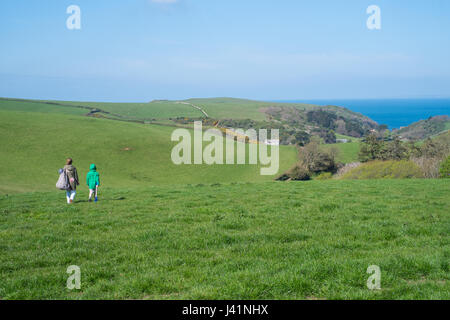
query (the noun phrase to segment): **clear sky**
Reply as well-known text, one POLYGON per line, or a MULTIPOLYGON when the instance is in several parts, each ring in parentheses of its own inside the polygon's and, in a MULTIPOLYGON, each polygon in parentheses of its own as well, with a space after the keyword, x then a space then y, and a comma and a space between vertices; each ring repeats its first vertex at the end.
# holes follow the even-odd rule
POLYGON ((97 101, 148 101, 154 99, 174 99, 223 96, 270 100, 287 99, 386 98, 450 97, 450 1, 446 0, 310 0, 70 0, 0 0, 0 96, 9 97, 97 101), (66 28, 67 7, 74 4, 81 8, 81 30, 70 30, 66 28), (369 30, 365 24, 369 16, 366 12, 368 5, 378 5, 381 10, 381 30, 369 30))

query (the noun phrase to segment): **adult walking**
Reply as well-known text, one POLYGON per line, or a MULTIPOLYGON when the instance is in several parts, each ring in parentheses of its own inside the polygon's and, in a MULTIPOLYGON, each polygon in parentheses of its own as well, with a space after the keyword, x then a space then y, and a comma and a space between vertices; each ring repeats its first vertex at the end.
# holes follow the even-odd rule
POLYGON ((76 188, 78 184, 79 186, 79 181, 78 177, 77 170, 72 164, 73 159, 69 158, 66 160, 66 164, 63 169, 64 169, 67 175, 69 182, 70 187, 69 188, 66 192, 67 202, 69 204, 73 203, 76 193, 76 188))

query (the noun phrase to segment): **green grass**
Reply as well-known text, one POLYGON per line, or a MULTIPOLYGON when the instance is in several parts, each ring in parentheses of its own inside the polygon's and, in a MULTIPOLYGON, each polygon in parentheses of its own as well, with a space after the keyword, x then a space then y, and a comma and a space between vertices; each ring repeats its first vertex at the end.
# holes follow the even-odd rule
POLYGON ((398 179, 419 178, 423 178, 424 174, 419 166, 417 166, 414 162, 407 160, 390 160, 384 161, 376 160, 364 163, 357 167, 347 172, 339 178, 342 179, 398 179))
POLYGON ((335 148, 339 151, 336 157, 336 161, 344 163, 358 162, 358 155, 360 148, 360 142, 352 142, 350 143, 325 144, 321 145, 321 148, 325 149, 325 150, 333 148, 335 148))
POLYGON ((397 180, 343 181, 329 180, 292 183, 253 183, 163 186, 132 189, 101 189, 99 203, 86 203, 87 191, 81 187, 75 204, 66 206, 63 192, 27 193, 0 197, 0 299, 316 299, 450 299, 449 271, 450 251, 448 234, 450 230, 449 199, 450 185, 444 180, 397 180), (81 267, 81 290, 66 290, 66 268, 73 264, 81 267), (366 286, 368 265, 378 265, 381 269, 381 291, 369 291, 366 286))
MULTIPOLYGON (((336 180, 274 183, 271 176, 261 176, 256 165, 175 166, 170 160, 172 127, 142 124, 86 117, 87 109, 73 107, 84 103, 73 102, 73 106, 61 106, 34 101, 13 101, 0 99, 0 268, 0 299, 336 299, 449 299, 450 215, 448 211, 450 185, 444 180, 336 180), (62 167, 66 157, 73 157, 81 180, 75 205, 66 205, 64 192, 55 190, 58 168, 62 167), (100 203, 88 203, 84 180, 90 163, 96 163, 101 174, 100 203), (66 290, 67 267, 74 264, 82 268, 82 290, 66 290), (380 292, 366 289, 367 267, 374 264, 380 266, 382 274, 380 292)), ((148 104, 87 104, 127 117, 160 118, 200 112, 191 107, 162 101, 148 104)), ((247 101, 247 111, 237 108, 243 100, 225 99, 195 101, 214 117, 246 117, 259 114, 259 103, 247 101)), ((323 146, 324 148, 336 147, 342 149, 337 161, 350 162, 357 160, 359 142, 323 146)), ((297 161, 297 152, 293 146, 280 148, 280 172, 286 171, 297 161)))
POLYGON ((88 114, 89 110, 79 108, 71 107, 65 107, 38 102, 32 101, 20 101, 1 99, 0 97, 0 111, 17 111, 28 112, 51 113, 57 113, 77 115, 81 115, 88 114))
MULTIPOLYGON (((195 108, 189 105, 177 103, 177 101, 162 100, 158 100, 146 103, 117 103, 95 102, 61 101, 45 100, 21 100, 16 103, 25 104, 30 104, 37 103, 41 104, 50 103, 56 103, 62 106, 54 106, 56 112, 65 107, 75 107, 79 106, 96 108, 131 119, 144 120, 165 120, 178 117, 199 118, 204 116, 202 112, 195 108)), ((205 98, 201 99, 189 99, 180 101, 190 103, 199 107, 206 111, 209 117, 216 119, 250 119, 258 121, 266 120, 266 116, 263 111, 264 108, 276 106, 279 107, 293 107, 306 111, 318 108, 325 108, 328 110, 336 112, 336 114, 348 117, 360 115, 349 110, 333 106, 326 107, 302 103, 288 103, 270 102, 231 98, 205 98)), ((0 98, 0 110, 5 101, 9 104, 10 100, 0 98)), ((27 107, 28 111, 33 108, 27 107)))
POLYGON ((172 101, 157 101, 149 103, 115 103, 93 102, 74 102, 60 101, 58 102, 67 105, 73 105, 94 107, 102 110, 121 115, 128 118, 137 119, 166 119, 179 117, 200 118, 204 115, 198 110, 189 105, 179 104, 172 101))
MULTIPOLYGON (((275 176, 260 176, 260 165, 174 165, 171 160, 171 150, 176 143, 169 141, 174 128, 155 125, 148 125, 54 113, 28 112, 17 112, 0 110, 0 135, 2 139, 0 143, 0 193, 48 190, 53 190, 58 176, 57 170, 64 165, 66 157, 73 157, 82 183, 91 163, 95 163, 99 169, 104 184, 113 187, 134 187, 150 185, 250 181, 271 181, 275 176)), ((297 150, 291 146, 280 146, 280 173, 288 169, 297 161, 297 150)))
POLYGON ((341 134, 337 133, 335 133, 337 139, 344 139, 351 140, 353 142, 358 141, 358 142, 362 140, 361 138, 357 138, 341 134))

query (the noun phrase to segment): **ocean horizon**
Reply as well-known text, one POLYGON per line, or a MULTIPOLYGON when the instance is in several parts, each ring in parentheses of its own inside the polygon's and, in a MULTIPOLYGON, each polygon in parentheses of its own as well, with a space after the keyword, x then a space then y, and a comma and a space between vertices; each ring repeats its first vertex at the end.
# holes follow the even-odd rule
POLYGON ((347 108, 355 112, 358 112, 381 124, 386 124, 391 129, 407 126, 418 121, 427 119, 432 116, 443 115, 450 115, 450 98, 445 98, 433 99, 429 99, 316 99, 294 100, 277 100, 271 102, 300 103, 308 103, 322 106, 331 105, 347 108))

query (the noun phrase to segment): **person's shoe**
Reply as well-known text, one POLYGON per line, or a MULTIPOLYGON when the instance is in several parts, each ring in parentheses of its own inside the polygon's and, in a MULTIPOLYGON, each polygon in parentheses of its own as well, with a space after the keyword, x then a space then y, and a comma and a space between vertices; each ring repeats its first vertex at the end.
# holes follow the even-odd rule
POLYGON ((97 196, 96 198, 95 196, 95 202, 99 201, 98 200, 97 196))
POLYGON ((69 200, 71 201, 68 203, 72 204, 73 202, 73 200, 69 200))
POLYGON ((92 202, 92 199, 90 198, 89 197, 88 202, 92 202))

